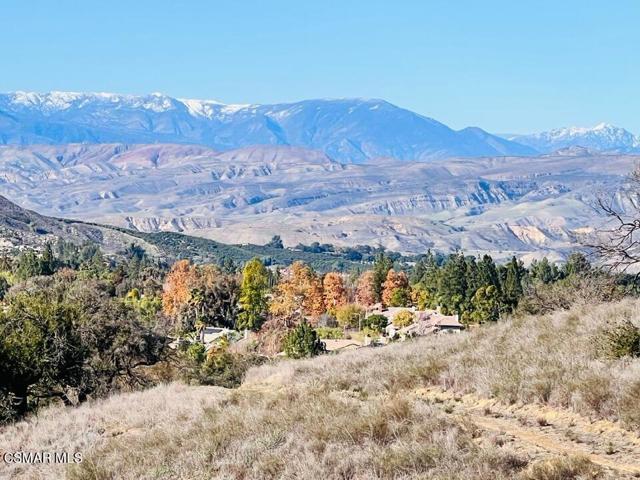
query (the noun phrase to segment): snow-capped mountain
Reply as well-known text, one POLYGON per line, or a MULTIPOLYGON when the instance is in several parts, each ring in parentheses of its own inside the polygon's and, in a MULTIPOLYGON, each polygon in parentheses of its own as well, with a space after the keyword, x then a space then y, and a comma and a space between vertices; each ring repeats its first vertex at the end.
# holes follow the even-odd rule
POLYGON ((308 100, 294 103, 267 105, 230 105, 210 100, 177 99, 158 93, 141 96, 100 93, 51 92, 42 94, 27 92, 0 94, 0 144, 48 144, 120 142, 131 143, 185 143, 206 145, 219 150, 225 150, 258 144, 299 146, 323 151, 336 160, 356 163, 379 157, 392 157, 404 160, 421 160, 457 156, 463 157, 509 155, 531 155, 536 153, 535 149, 488 133, 478 128, 469 128, 456 131, 437 121, 377 99, 308 100))
POLYGON ((625 129, 605 123, 601 123, 591 128, 579 127, 566 127, 529 135, 508 137, 511 140, 529 146, 541 152, 546 153, 552 152, 569 147, 582 147, 607 152, 640 152, 640 139, 625 129))

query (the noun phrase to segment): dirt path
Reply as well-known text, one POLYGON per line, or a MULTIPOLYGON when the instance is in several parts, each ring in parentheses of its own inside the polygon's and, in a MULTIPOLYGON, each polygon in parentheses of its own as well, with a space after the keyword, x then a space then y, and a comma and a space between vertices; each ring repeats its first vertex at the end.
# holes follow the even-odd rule
POLYGON ((483 399, 472 395, 459 396, 438 388, 427 388, 416 391, 417 397, 435 404, 441 404, 444 411, 470 422, 490 435, 482 435, 497 445, 507 445, 513 450, 535 459, 561 455, 583 455, 610 472, 614 473, 615 478, 640 478, 640 440, 637 435, 623 429, 615 423, 606 421, 593 421, 572 412, 548 408, 537 405, 520 405, 506 406, 494 400, 483 399))

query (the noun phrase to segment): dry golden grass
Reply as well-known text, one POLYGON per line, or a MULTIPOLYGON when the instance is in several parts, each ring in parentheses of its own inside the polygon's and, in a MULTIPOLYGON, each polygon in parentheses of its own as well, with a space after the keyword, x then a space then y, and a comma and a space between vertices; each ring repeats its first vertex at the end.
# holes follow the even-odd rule
POLYGON ((598 358, 594 340, 608 321, 623 318, 640 320, 639 304, 630 300, 614 304, 578 308, 542 317, 513 320, 460 335, 431 337, 404 343, 299 361, 284 361, 251 369, 242 387, 236 390, 170 384, 142 392, 122 395, 74 409, 49 409, 36 417, 7 428, 0 435, 0 444, 7 450, 81 450, 86 460, 79 466, 54 469, 48 465, 7 471, 17 478, 57 478, 65 473, 72 479, 319 478, 531 479, 616 478, 582 457, 549 458, 513 451, 500 437, 491 437, 463 416, 457 415, 455 404, 440 405, 415 395, 420 388, 438 386, 454 395, 469 393, 510 403, 540 403, 550 407, 567 409, 595 418, 623 420, 630 429, 638 428, 637 404, 640 397, 640 364, 639 360, 598 358))

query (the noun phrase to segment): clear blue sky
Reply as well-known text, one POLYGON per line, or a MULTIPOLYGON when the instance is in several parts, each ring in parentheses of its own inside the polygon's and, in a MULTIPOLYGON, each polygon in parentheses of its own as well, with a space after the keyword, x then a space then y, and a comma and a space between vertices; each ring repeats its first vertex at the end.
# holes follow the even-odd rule
POLYGON ((252 1, 42 0, 4 0, 0 9, 0 44, 3 48, 0 76, 0 91, 27 90, 107 91, 138 94, 158 91, 177 97, 209 98, 231 103, 271 103, 323 97, 378 97, 437 119, 457 128, 475 124, 493 132, 526 132, 573 124, 588 126, 603 121, 623 126, 640 135, 640 0, 618 0, 614 2, 584 0, 496 1, 420 1, 332 0, 252 1))

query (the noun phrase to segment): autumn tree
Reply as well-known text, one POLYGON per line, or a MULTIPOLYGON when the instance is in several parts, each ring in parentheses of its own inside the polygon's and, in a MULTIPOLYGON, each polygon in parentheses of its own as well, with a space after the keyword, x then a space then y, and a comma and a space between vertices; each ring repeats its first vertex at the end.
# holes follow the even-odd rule
POLYGON ((320 277, 309 269, 310 271, 309 282, 309 286, 303 305, 304 313, 315 318, 321 315, 326 311, 324 297, 323 283, 320 277))
POLYGON ((173 264, 168 274, 166 275, 163 287, 162 304, 163 312, 167 315, 173 317, 177 316, 183 306, 187 304, 191 297, 191 291, 196 279, 196 268, 190 264, 189 260, 179 260, 173 264))
POLYGON ((342 275, 336 272, 328 272, 323 279, 323 284, 324 302, 326 309, 331 315, 335 315, 336 308, 347 303, 347 296, 342 275))
POLYGON ((264 321, 267 310, 267 300, 266 296, 269 288, 269 275, 267 270, 263 264, 257 257, 248 262, 243 269, 239 303, 242 310, 239 315, 237 325, 241 329, 245 329, 258 330, 264 321))
POLYGON ((414 323, 415 319, 414 313, 409 310, 402 310, 395 316, 392 322, 394 326, 402 328, 410 325, 414 323))
POLYGON ((324 302, 322 288, 322 283, 314 272, 307 265, 299 261, 293 263, 289 270, 288 275, 284 275, 280 282, 275 287, 273 298, 270 304, 269 309, 270 313, 276 317, 285 318, 296 323, 305 315, 317 316, 324 312, 324 302))
POLYGON ((386 280, 383 285, 382 298, 383 305, 396 306, 406 306, 410 299, 409 284, 407 276, 404 272, 397 272, 392 269, 387 272, 386 280))
POLYGON ((376 303, 375 278, 375 271, 369 270, 361 274, 357 282, 356 293, 356 302, 364 306, 368 307, 376 303))

